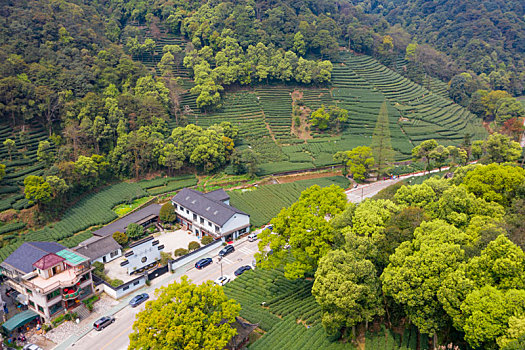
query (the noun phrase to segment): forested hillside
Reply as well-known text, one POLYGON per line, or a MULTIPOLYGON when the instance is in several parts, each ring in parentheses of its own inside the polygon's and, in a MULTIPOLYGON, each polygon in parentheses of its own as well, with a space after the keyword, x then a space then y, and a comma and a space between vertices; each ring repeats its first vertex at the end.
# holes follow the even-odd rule
POLYGON ((360 5, 366 12, 382 14, 391 25, 399 24, 414 36, 414 41, 430 44, 436 48, 448 54, 459 63, 461 71, 469 69, 478 74, 492 75, 491 79, 508 79, 506 89, 520 96, 524 88, 525 48, 525 4, 521 1, 485 0, 464 0, 428 1, 424 0, 364 1, 351 1, 360 5))

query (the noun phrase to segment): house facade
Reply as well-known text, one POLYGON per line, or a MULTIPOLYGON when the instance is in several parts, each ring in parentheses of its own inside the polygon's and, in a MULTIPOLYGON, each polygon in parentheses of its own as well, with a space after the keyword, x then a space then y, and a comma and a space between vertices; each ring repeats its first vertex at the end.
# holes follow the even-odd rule
POLYGON ((164 245, 159 244, 159 240, 154 239, 153 235, 145 238, 133 243, 129 246, 130 250, 125 253, 125 260, 119 265, 127 268, 127 271, 130 275, 136 272, 141 272, 145 269, 154 266, 161 258, 161 252, 164 248, 164 245))
POLYGON ((80 243, 77 247, 73 248, 73 250, 81 254, 90 258, 92 264, 96 261, 103 263, 106 263, 116 259, 122 255, 122 247, 114 240, 112 236, 105 236, 101 237, 97 236, 94 236, 80 243))
POLYGON ((250 231, 250 216, 242 211, 230 205, 229 204, 229 197, 223 189, 211 192, 205 194, 195 190, 185 188, 172 198, 172 202, 177 217, 177 221, 186 229, 196 234, 200 239, 204 236, 208 236, 225 241, 237 238, 250 231))
POLYGON ((4 261, 0 265, 3 274, 7 279, 7 284, 24 296, 29 308, 39 314, 43 320, 48 321, 62 313, 77 306, 81 300, 91 296, 94 290, 92 280, 90 258, 54 242, 26 242, 16 250, 4 261))

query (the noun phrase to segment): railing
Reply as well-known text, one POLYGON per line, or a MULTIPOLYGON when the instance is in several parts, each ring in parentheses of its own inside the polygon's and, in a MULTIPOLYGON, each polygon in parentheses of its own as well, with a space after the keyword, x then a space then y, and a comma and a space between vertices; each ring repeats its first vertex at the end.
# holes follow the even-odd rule
POLYGON ((75 298, 79 295, 81 290, 79 288, 76 292, 65 294, 63 294, 63 300, 68 300, 74 298, 75 298))
POLYGON ((62 288, 66 287, 70 287, 75 284, 79 282, 83 274, 92 270, 91 266, 83 268, 83 269, 75 271, 76 277, 66 282, 62 281, 58 281, 50 285, 43 287, 39 286, 35 284, 29 280, 21 279, 17 281, 23 285, 32 289, 41 294, 46 294, 60 287, 62 288))

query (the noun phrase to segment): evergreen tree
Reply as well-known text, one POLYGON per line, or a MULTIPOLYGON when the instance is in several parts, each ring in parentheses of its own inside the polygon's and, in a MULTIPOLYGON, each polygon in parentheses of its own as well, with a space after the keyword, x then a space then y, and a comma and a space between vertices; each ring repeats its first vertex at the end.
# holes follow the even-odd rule
POLYGON ((378 178, 385 173, 394 160, 394 151, 392 147, 387 106, 385 100, 380 109, 374 132, 373 132, 371 148, 372 148, 373 156, 376 161, 377 173, 378 178))

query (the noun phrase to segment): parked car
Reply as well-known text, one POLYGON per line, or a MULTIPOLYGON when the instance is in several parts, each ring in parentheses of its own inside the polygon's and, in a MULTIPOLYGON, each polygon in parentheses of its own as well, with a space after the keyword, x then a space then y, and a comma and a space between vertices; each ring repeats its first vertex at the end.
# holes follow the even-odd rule
POLYGON ((235 276, 239 276, 243 274, 244 272, 252 269, 251 266, 247 265, 246 265, 239 267, 234 273, 235 276))
POLYGON ((195 266, 196 267, 194 268, 201 269, 209 265, 213 262, 212 258, 203 258, 196 262, 195 266))
POLYGON ((109 325, 115 322, 115 318, 111 316, 105 316, 96 321, 93 325, 93 328, 98 331, 100 331, 105 328, 109 325))
POLYGON ((231 280, 230 277, 225 275, 226 276, 221 276, 214 281, 217 285, 223 286, 231 280))
POLYGON ((43 350, 42 348, 34 344, 26 344, 23 348, 23 350, 43 350))
POLYGON ((149 299, 149 295, 147 293, 143 293, 136 296, 130 300, 129 304, 131 307, 135 307, 139 305, 149 299))
POLYGON ((253 242, 257 240, 258 238, 256 233, 250 233, 250 235, 248 235, 247 239, 249 242, 253 242))
POLYGON ((223 257, 235 251, 233 245, 226 245, 219 253, 218 255, 221 257, 223 257))

